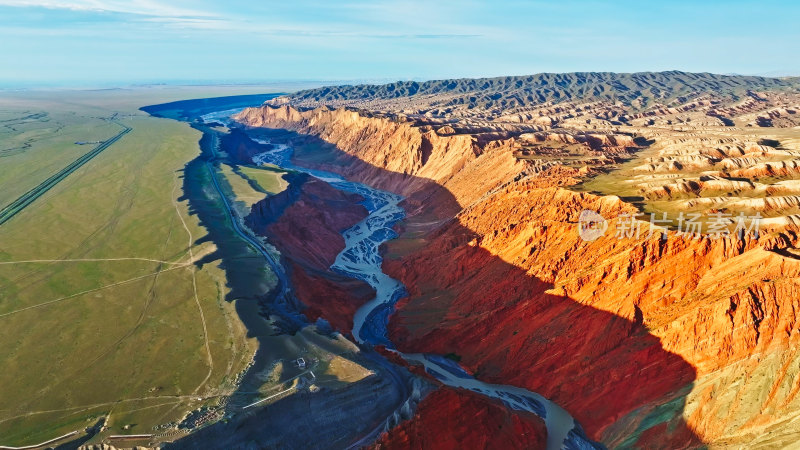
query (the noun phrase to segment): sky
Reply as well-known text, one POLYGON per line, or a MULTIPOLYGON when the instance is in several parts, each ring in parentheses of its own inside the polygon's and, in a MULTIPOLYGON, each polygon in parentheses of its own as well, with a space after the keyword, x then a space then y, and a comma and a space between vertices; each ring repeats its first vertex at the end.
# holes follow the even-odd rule
POLYGON ((252 83, 292 80, 391 80, 519 75, 543 72, 606 71, 626 72, 670 70, 775 75, 800 74, 800 2, 790 1, 570 1, 545 2, 514 0, 475 1, 297 0, 0 0, 0 85, 101 85, 151 83, 252 83))

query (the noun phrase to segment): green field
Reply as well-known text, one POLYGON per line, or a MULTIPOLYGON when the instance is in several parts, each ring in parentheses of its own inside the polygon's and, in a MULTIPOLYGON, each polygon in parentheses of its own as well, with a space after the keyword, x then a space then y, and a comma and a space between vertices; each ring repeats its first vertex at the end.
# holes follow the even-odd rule
POLYGON ((219 173, 227 182, 226 188, 227 194, 240 217, 248 216, 253 205, 268 196, 276 194, 284 190, 289 184, 282 178, 286 171, 268 167, 249 167, 245 166, 235 167, 222 163, 219 173))
POLYGON ((198 266, 192 263, 214 251, 214 244, 203 239, 207 233, 181 199, 182 167, 198 155, 200 133, 183 123, 153 118, 136 110, 139 106, 183 98, 250 93, 229 90, 159 89, 0 94, 0 205, 7 204, 96 145, 77 145, 73 142, 103 140, 119 132, 119 127, 108 121, 112 117, 133 130, 0 227, 0 377, 0 445, 28 445, 92 425, 99 416, 108 416, 109 433, 154 433, 153 426, 180 420, 187 412, 233 391, 235 377, 248 365, 256 346, 237 317, 233 304, 224 300, 228 290, 224 273, 214 261, 198 266))
POLYGON ((83 117, 68 113, 21 111, 15 117, 4 113, 0 119, 0 165, 3 169, 0 173, 0 205, 4 206, 75 159, 93 149, 95 145, 75 145, 77 141, 100 141, 111 137, 119 132, 119 127, 103 118, 95 117, 83 117))
MULTIPOLYGON (((3 207, 93 149, 98 144, 76 145, 75 141, 103 141, 120 132, 121 125, 132 129, 0 226, 0 419, 0 445, 22 446, 43 442, 73 431, 81 432, 105 417, 107 429, 88 442, 105 442, 109 435, 154 434, 143 441, 113 442, 117 445, 143 445, 173 440, 185 434, 174 427, 189 413, 205 406, 219 412, 224 403, 240 408, 262 399, 261 408, 295 392, 300 380, 333 393, 372 374, 354 346, 343 338, 319 334, 310 326, 293 335, 276 335, 271 323, 259 317, 259 301, 279 283, 261 255, 235 233, 212 181, 212 173, 198 157, 201 133, 184 122, 155 118, 137 110, 140 106, 181 99, 249 93, 228 88, 138 89, 134 90, 0 93, 0 126, 7 125, 0 140, 0 189, 3 207), (260 344, 267 365, 264 371, 242 378, 260 344), (303 371, 291 362, 303 355, 310 363, 303 371), (186 198, 193 198, 191 214, 186 198), (247 329, 239 316, 249 319, 247 329)), ((255 202, 286 189, 285 171, 274 167, 235 166, 221 162, 211 169, 241 220, 255 202)))
POLYGON ((257 168, 244 166, 240 168, 240 172, 249 179, 256 183, 262 191, 271 194, 275 194, 284 190, 288 185, 287 181, 282 176, 288 172, 277 168, 265 165, 257 168))

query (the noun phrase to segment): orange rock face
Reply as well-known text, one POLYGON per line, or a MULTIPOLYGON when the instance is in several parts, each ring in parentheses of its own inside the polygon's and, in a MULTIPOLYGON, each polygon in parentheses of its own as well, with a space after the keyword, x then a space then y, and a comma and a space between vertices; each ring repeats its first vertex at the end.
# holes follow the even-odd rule
POLYGON ((376 449, 391 449, 402 448, 456 450, 467 448, 493 448, 502 449, 513 448, 544 449, 547 435, 543 421, 533 414, 513 412, 499 404, 471 392, 443 387, 433 392, 421 401, 413 418, 386 433, 371 448, 376 449))
POLYGON ((435 210, 439 215, 452 215, 484 193, 527 169, 528 164, 513 157, 511 143, 495 142, 481 144, 471 135, 451 135, 441 136, 434 131, 425 131, 406 122, 399 122, 384 118, 368 118, 351 111, 320 109, 300 112, 288 106, 278 108, 268 107, 247 109, 237 117, 240 122, 253 127, 283 128, 301 133, 309 140, 305 144, 295 146, 294 160, 304 166, 340 173, 346 177, 378 188, 395 192, 408 197, 407 202, 412 212, 425 204, 428 213, 435 210), (447 196, 436 196, 445 191, 447 196))
POLYGON ((700 414, 685 419, 686 396, 696 379, 713 375, 732 363, 762 352, 782 352, 795 346, 798 324, 795 312, 800 305, 800 261, 771 251, 794 242, 796 237, 784 234, 741 241, 733 238, 692 240, 672 235, 664 242, 656 237, 633 239, 617 239, 611 234, 592 242, 583 241, 577 233, 577 218, 582 209, 593 209, 611 220, 611 230, 615 229, 615 216, 632 208, 618 199, 582 194, 556 188, 539 188, 529 183, 516 183, 464 211, 456 220, 436 232, 422 250, 384 264, 388 273, 404 281, 412 296, 401 303, 389 326, 399 350, 459 354, 463 364, 484 380, 522 386, 545 395, 566 408, 580 421, 590 436, 605 442, 637 442, 675 446, 712 438, 724 428, 700 414), (701 438, 693 430, 701 424, 710 428, 701 438), (665 412, 656 406, 667 404, 673 408, 665 412))
MULTIPOLYGON (((321 109, 303 112, 284 107, 248 110, 240 119, 249 125, 288 128, 306 139, 296 158, 302 164, 338 172, 359 181, 406 195, 409 218, 401 227, 402 237, 386 246, 385 271, 405 284, 411 296, 401 301, 390 323, 390 336, 401 351, 459 355, 463 365, 482 380, 524 387, 545 395, 567 409, 583 425, 589 435, 613 447, 682 448, 710 444, 745 447, 756 443, 781 447, 796 442, 800 435, 793 420, 800 408, 800 265, 797 231, 790 227, 756 238, 693 239, 670 232, 667 241, 648 235, 649 223, 643 223, 641 237, 614 237, 620 213, 636 213, 635 207, 613 196, 601 197, 557 187, 572 184, 586 172, 554 164, 539 171, 511 156, 513 145, 501 139, 482 141, 474 136, 425 130, 404 122, 363 116, 351 111, 321 109), (584 208, 598 212, 610 221, 608 234, 592 242, 581 240, 577 230, 578 217, 584 208)), ((383 439, 383 445, 426 445, 427 432, 447 425, 430 407, 383 439)), ((491 429, 470 425, 481 432, 461 435, 457 440, 465 446, 485 446, 491 429)), ((318 307, 333 309, 343 323, 349 307, 347 301, 334 300, 318 307)), ((592 136, 599 144, 628 146, 630 142, 619 141, 592 136)), ((311 292, 335 292, 322 283, 311 292)), ((488 422, 499 431, 501 422, 488 422)), ((317 285, 311 277, 302 282, 317 285)))

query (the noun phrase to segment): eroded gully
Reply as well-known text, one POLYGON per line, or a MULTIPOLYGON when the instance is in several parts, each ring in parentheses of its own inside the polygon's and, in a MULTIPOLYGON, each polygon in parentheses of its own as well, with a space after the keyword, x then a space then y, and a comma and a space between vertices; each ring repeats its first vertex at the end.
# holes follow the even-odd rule
POLYGON ((307 173, 328 183, 340 190, 361 195, 364 199, 363 204, 370 215, 342 233, 346 246, 338 255, 331 269, 339 273, 365 282, 375 289, 376 297, 361 307, 354 316, 353 335, 359 344, 372 346, 381 345, 396 353, 410 363, 424 366, 427 372, 445 385, 464 389, 502 401, 509 408, 533 413, 544 419, 548 432, 547 449, 592 449, 603 447, 588 439, 580 426, 567 411, 537 393, 513 386, 491 384, 480 381, 469 374, 454 361, 437 355, 427 354, 407 354, 397 351, 388 336, 387 329, 389 317, 394 310, 395 303, 407 294, 404 285, 383 272, 381 267, 382 259, 379 250, 381 244, 398 236, 392 227, 406 215, 400 204, 402 197, 392 193, 347 180, 336 174, 299 167, 291 162, 292 149, 286 145, 255 139, 259 143, 272 148, 255 156, 252 161, 258 165, 270 163, 283 168, 307 173))

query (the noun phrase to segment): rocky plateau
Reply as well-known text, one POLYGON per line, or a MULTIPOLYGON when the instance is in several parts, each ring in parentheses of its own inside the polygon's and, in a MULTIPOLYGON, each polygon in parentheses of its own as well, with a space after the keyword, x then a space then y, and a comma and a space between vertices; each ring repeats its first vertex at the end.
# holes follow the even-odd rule
MULTIPOLYGON (((384 246, 384 270, 409 289, 389 321, 390 338, 402 352, 452 355, 468 371, 484 381, 518 386, 540 393, 568 410, 592 437, 612 448, 774 448, 796 443, 800 437, 796 420, 800 412, 800 129, 798 80, 666 72, 634 74, 546 74, 524 77, 327 88, 300 92, 242 112, 236 118, 254 134, 277 129, 295 149, 294 162, 403 195, 408 216, 397 228, 401 236, 384 246), (648 216, 681 213, 724 216, 723 233, 686 234, 674 220, 650 234, 648 216), (581 211, 592 210, 604 217, 609 231, 595 240, 584 240, 579 232, 581 211), (735 234, 733 218, 740 213, 763 217, 761 231, 735 234), (624 223, 642 228, 642 234, 614 234, 624 223)), ((294 283, 311 316, 327 317, 338 330, 348 333, 355 309, 371 297, 368 287, 329 272, 330 261, 343 246, 335 234, 364 217, 356 202, 308 180, 253 207, 252 227, 270 236, 292 262, 294 283)), ((442 387, 422 399, 413 417, 387 432, 373 445, 378 448, 542 447, 546 431, 535 417, 512 412, 480 396, 442 387)))

